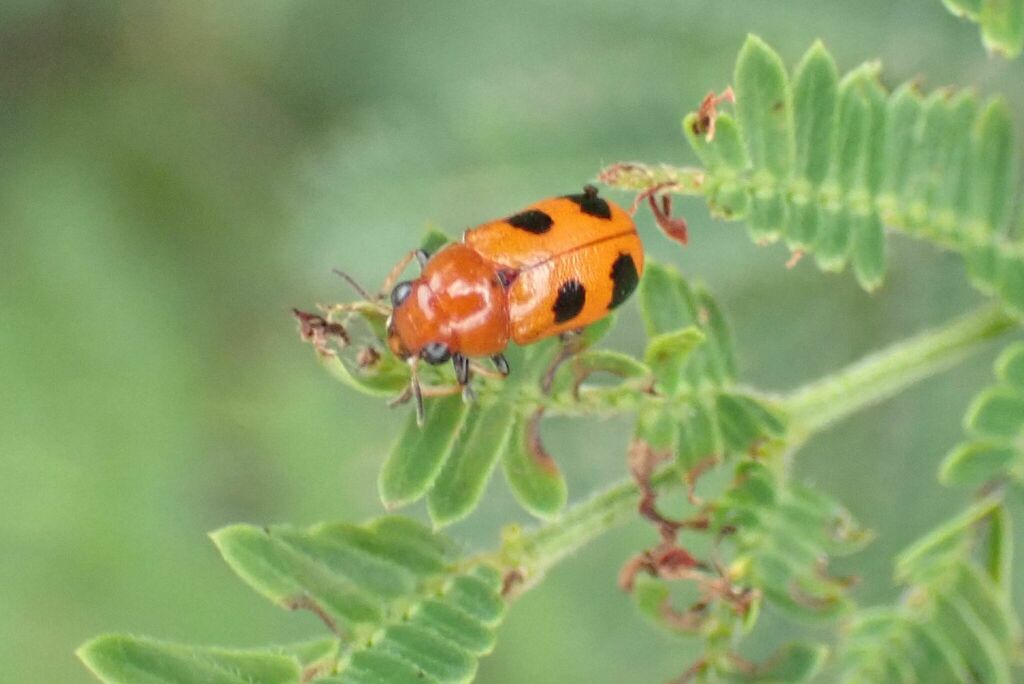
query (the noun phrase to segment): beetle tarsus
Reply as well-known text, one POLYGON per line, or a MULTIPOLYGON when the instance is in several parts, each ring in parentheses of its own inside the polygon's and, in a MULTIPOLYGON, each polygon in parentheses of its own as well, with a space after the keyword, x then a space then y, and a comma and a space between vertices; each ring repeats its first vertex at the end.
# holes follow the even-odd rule
POLYGON ((425 410, 422 392, 418 379, 414 377, 411 381, 411 385, 412 395, 415 401, 416 416, 417 426, 422 427, 425 421, 425 410))
POLYGON ((510 369, 508 362, 504 354, 498 354, 491 357, 493 363, 496 369, 503 377, 509 375, 510 369))
POLYGON ((414 250, 414 256, 418 264, 421 268, 425 267, 429 259, 430 255, 426 250, 420 249, 414 250))
POLYGON ((471 378, 470 362, 468 357, 461 354, 453 354, 452 359, 458 384, 461 386, 467 386, 471 378))

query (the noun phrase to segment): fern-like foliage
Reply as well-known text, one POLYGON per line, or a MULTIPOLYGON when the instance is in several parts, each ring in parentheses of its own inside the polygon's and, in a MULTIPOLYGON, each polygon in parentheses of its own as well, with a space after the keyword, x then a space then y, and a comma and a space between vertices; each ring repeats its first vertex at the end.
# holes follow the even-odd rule
POLYGON ((968 411, 965 422, 970 439, 955 448, 946 458, 940 471, 940 481, 949 486, 982 486, 991 483, 1024 491, 1024 398, 1024 344, 1018 343, 1007 348, 997 360, 995 369, 998 383, 986 389, 975 398, 968 411))
POLYGON ((495 640, 494 629, 504 616, 501 572, 488 565, 459 563, 451 542, 410 519, 384 516, 365 525, 327 524, 301 529, 284 526, 264 528, 236 524, 211 535, 228 564, 259 593, 288 610, 309 610, 319 617, 333 636, 329 639, 293 647, 243 651, 191 647, 120 635, 102 637, 85 645, 78 653, 99 678, 109 683, 168 682, 208 682, 278 684, 314 682, 347 684, 471 682, 480 657, 492 651, 495 640))
MULTIPOLYGON (((282 607, 312 611, 331 633, 326 640, 256 651, 197 648, 120 635, 101 637, 83 646, 78 655, 106 682, 370 683, 469 682, 493 641, 507 601, 539 581, 547 569, 618 520, 638 512, 657 529, 659 542, 627 562, 619 578, 645 616, 674 634, 703 640, 703 653, 683 677, 703 681, 806 681, 827 667, 846 681, 1012 682, 1022 631, 1009 605, 1009 519, 1001 496, 1024 480, 1024 344, 1005 351, 997 365, 998 384, 977 397, 966 420, 971 439, 948 456, 940 476, 947 484, 981 486, 980 499, 965 513, 918 541, 897 560, 897 580, 908 589, 898 606, 858 611, 848 593, 850 581, 829 572, 830 558, 855 551, 870 539, 839 503, 792 480, 787 454, 819 427, 920 377, 923 368, 1015 325, 999 307, 919 337, 787 398, 770 396, 738 384, 730 327, 712 295, 671 268, 649 261, 637 293, 648 341, 640 359, 599 347, 614 318, 608 317, 570 341, 548 340, 506 353, 514 372, 505 380, 477 378, 475 401, 453 396, 428 399, 424 426, 408 415, 382 465, 378 482, 382 503, 393 508, 424 499, 435 529, 464 518, 476 507, 499 463, 512 492, 525 509, 547 522, 534 531, 506 530, 500 549, 462 558, 445 537, 406 517, 384 517, 361 526, 334 522, 309 528, 232 526, 212 534, 225 560, 250 587, 282 607), (613 414, 636 416, 629 461, 632 478, 566 512, 566 481, 539 437, 544 416, 598 416, 613 414), (835 650, 825 643, 782 643, 765 662, 748 662, 736 648, 766 603, 799 620, 846 620, 846 636, 835 650), (687 486, 690 517, 668 515, 658 493, 675 482, 687 486), (718 471, 709 492, 697 485, 707 471, 718 471), (809 418, 808 400, 825 405, 809 418)), ((727 98, 709 98, 682 122, 704 169, 618 164, 601 174, 607 183, 650 193, 700 194, 725 219, 744 219, 757 242, 780 240, 832 271, 849 264, 864 287, 877 287, 886 269, 885 225, 962 253, 976 285, 1024 313, 1024 247, 1011 231, 1016 170, 1009 114, 998 99, 980 105, 973 93, 921 92, 913 83, 886 93, 872 63, 841 77, 825 47, 813 45, 790 78, 775 52, 751 36, 740 53, 735 74, 735 115, 717 110, 727 98)), ((296 313, 302 334, 329 372, 349 387, 371 397, 403 397, 411 370, 387 351, 384 299, 368 300, 296 313)), ((451 368, 421 368, 424 386, 455 385, 451 368)), ((432 252, 448 239, 434 231, 422 246, 432 252)))
POLYGON ((1024 47, 1024 0, 942 0, 944 5, 954 14, 979 24, 983 43, 987 49, 1011 58, 1019 55, 1024 47))
POLYGON ((850 623, 840 666, 845 682, 938 681, 1007 684, 1016 680, 1012 670, 1021 664, 1021 629, 1009 599, 1006 570, 1010 562, 1006 512, 997 497, 988 497, 917 542, 897 559, 897 579, 906 586, 905 598, 895 607, 870 609, 860 612, 850 623), (987 526, 988 539, 981 538, 987 526))
POLYGON ((1024 454, 1020 441, 1024 436, 1024 343, 1009 346, 996 361, 997 384, 983 391, 971 404, 964 422, 971 439, 953 450, 942 463, 939 478, 947 486, 977 486, 983 497, 961 514, 924 536, 899 556, 896 565, 896 579, 908 588, 902 601, 897 606, 864 610, 851 621, 840 668, 848 682, 937 681, 1004 683, 1015 681, 1014 670, 1024 664, 1024 647, 1020 622, 1014 613, 1010 597, 1012 542, 1009 513, 1003 500, 1007 490, 1020 490, 1024 484, 1024 454))
POLYGON ((683 120, 684 133, 705 168, 693 169, 625 163, 606 168, 600 176, 607 183, 624 188, 704 195, 714 215, 730 220, 745 219, 752 237, 760 243, 782 239, 795 251, 812 254, 822 269, 840 270, 850 263, 859 282, 869 290, 881 284, 886 267, 885 225, 963 254, 973 283, 987 293, 997 293, 1018 312, 1024 313, 1024 247, 1012 230, 1017 171, 1013 130, 1005 102, 997 98, 981 103, 973 92, 942 89, 924 94, 916 83, 907 83, 889 94, 879 81, 880 65, 869 62, 841 77, 831 55, 819 42, 809 49, 790 77, 777 54, 759 38, 750 36, 740 52, 734 73, 735 115, 717 111, 713 99, 683 120))
POLYGON ((774 656, 759 664, 749 663, 735 654, 735 642, 755 625, 761 604, 765 601, 797 620, 821 622, 845 614, 853 607, 847 595, 851 581, 828 573, 828 559, 858 551, 872 536, 858 526, 844 508, 821 493, 787 481, 778 470, 779 458, 737 460, 732 484, 718 497, 702 506, 708 513, 708 528, 716 540, 715 557, 725 572, 694 571, 685 578, 696 580, 700 593, 697 602, 683 609, 672 604, 671 582, 680 578, 671 572, 638 581, 634 596, 638 609, 656 625, 674 634, 703 637, 705 646, 696 670, 705 676, 770 681, 806 681, 823 667, 829 650, 824 644, 798 643, 781 644, 774 656))

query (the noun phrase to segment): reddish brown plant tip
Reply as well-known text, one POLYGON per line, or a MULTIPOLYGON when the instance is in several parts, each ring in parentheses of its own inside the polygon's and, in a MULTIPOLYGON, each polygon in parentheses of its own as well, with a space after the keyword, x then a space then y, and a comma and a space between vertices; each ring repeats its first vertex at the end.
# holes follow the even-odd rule
POLYGON ((666 597, 660 608, 661 616, 665 623, 675 630, 692 633, 701 629, 708 619, 707 609, 709 604, 702 602, 698 602, 685 611, 676 610, 666 597))
POLYGON ((831 609, 839 602, 839 598, 834 596, 826 597, 815 596, 806 591, 796 579, 790 582, 787 588, 789 596, 795 603, 809 609, 821 612, 831 609))
MULTIPOLYGON (((616 186, 622 183, 629 185, 641 182, 645 185, 650 185, 651 172, 645 165, 632 162, 621 162, 606 167, 599 173, 598 181, 605 185, 616 186), (642 182, 644 178, 649 182, 642 182)), ((631 213, 635 213, 635 205, 634 207, 631 213)))
POLYGON ((670 453, 654 451, 644 440, 634 440, 630 445, 627 458, 628 467, 641 492, 641 497, 637 511, 646 519, 654 523, 658 528, 663 540, 663 545, 674 545, 677 531, 681 529, 706 530, 709 526, 709 520, 705 512, 688 519, 670 519, 661 514, 656 507, 657 493, 651 484, 651 479, 656 466, 672 457, 670 453))
POLYGON ((347 345, 350 341, 348 333, 340 323, 330 322, 321 315, 302 311, 294 308, 292 313, 299 323, 300 338, 305 341, 310 342, 321 356, 332 356, 336 354, 329 347, 330 340, 337 340, 341 346, 347 345))
POLYGON ((709 663, 703 658, 692 664, 681 676, 672 681, 668 684, 688 684, 694 681, 699 677, 703 676, 705 672, 709 669, 709 663))
POLYGON ((332 657, 331 661, 316 663, 307 667, 302 671, 300 681, 303 684, 310 682, 316 679, 330 675, 333 671, 336 665, 332 657))
POLYGON ((656 467, 662 462, 668 459, 670 454, 655 451, 648 443, 642 440, 633 440, 629 446, 627 457, 628 468, 641 493, 641 497, 638 507, 638 512, 646 519, 657 525, 664 541, 673 540, 679 524, 661 515, 656 506, 657 493, 651 485, 651 477, 656 467))
POLYGON ((684 245, 688 244, 688 225, 684 217, 672 217, 672 199, 670 195, 660 195, 660 206, 654 194, 649 194, 647 198, 657 225, 670 239, 684 245))
POLYGON ((730 86, 719 95, 712 91, 703 99, 698 109, 697 116, 693 126, 693 132, 697 135, 704 135, 707 142, 712 142, 715 135, 716 122, 719 115, 718 106, 724 102, 735 103, 735 96, 730 86))
POLYGON ((706 472, 715 466, 719 461, 718 456, 713 454, 703 458, 685 473, 685 480, 686 484, 688 501, 695 506, 700 506, 704 503, 696 494, 696 488, 699 478, 706 472))
POLYGON ((501 597, 507 598, 514 593, 517 588, 523 585, 525 578, 520 569, 513 569, 506 572, 503 576, 502 580, 501 597))
POLYGON ((331 632, 340 636, 341 634, 335 621, 320 604, 307 594, 304 593, 284 600, 282 604, 286 609, 291 611, 302 610, 309 610, 322 620, 331 632))
POLYGON ((805 254, 803 250, 799 249, 795 249, 792 253, 789 258, 785 263, 785 267, 790 270, 794 268, 802 259, 805 254))
POLYGON ((368 345, 360 350, 356 357, 356 361, 360 368, 367 369, 371 368, 377 365, 381 357, 379 352, 373 347, 368 345))
POLYGON ((707 566, 673 541, 664 541, 658 547, 644 551, 627 561, 619 575, 619 585, 622 590, 631 592, 634 586, 636 576, 642 572, 652 576, 668 580, 677 580, 700 579, 707 566))
POLYGON ((556 475, 559 471, 553 458, 543 445, 540 433, 540 423, 544 414, 543 408, 538 408, 530 417, 525 427, 526 433, 526 445, 529 455, 542 470, 551 475, 556 475))

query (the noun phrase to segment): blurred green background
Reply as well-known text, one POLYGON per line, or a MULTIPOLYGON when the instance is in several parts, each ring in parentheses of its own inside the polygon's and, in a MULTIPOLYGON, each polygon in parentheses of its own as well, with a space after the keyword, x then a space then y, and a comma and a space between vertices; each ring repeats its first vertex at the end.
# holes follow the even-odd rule
MULTIPOLYGON (((759 32, 791 64, 819 36, 846 70, 867 59, 882 58, 889 85, 920 76, 927 87, 975 85, 982 93, 1005 92, 1019 124, 1024 113, 1024 64, 986 58, 975 27, 950 17, 938 1, 689 1, 437 2, 143 2, 8 0, 0 5, 0 656, 4 682, 90 682, 71 651, 87 637, 115 629, 180 641, 245 646, 320 635, 315 617, 286 614, 249 591, 220 561, 205 532, 227 523, 356 520, 379 514, 375 473, 404 413, 354 394, 325 376, 298 337, 288 309, 351 296, 329 269, 341 265, 366 283, 377 283, 429 222, 454 232, 550 195, 573 191, 612 160, 691 162, 678 121, 709 89, 726 86, 744 33, 759 32)), ((860 292, 849 275, 823 276, 809 262, 787 272, 784 250, 755 248, 737 227, 712 222, 697 201, 684 203, 694 238, 685 252, 662 238, 644 213, 640 227, 651 254, 710 284, 734 322, 745 379, 764 388, 786 389, 971 306, 978 298, 966 285, 959 260, 920 244, 894 240, 887 286, 873 296, 860 292)), ((944 490, 935 481, 936 462, 960 435, 960 417, 971 394, 988 380, 991 351, 816 439, 800 454, 796 472, 839 497, 880 536, 874 546, 839 566, 864 576, 856 597, 867 603, 894 599, 890 561, 895 551, 964 503, 964 493, 944 490)), ((482 663, 480 682, 663 681, 683 671, 693 648, 649 630, 614 583, 629 553, 654 541, 654 531, 638 523, 592 545, 514 607, 494 654, 482 663)), ((546 434, 578 498, 622 474, 629 422, 551 421, 546 434)), ((452 531, 470 546, 492 543, 502 522, 523 518, 498 478, 480 511, 452 531)), ((629 305, 610 342, 622 349, 641 349, 637 312, 629 305)), ((749 648, 763 654, 789 625, 769 612, 749 648)))

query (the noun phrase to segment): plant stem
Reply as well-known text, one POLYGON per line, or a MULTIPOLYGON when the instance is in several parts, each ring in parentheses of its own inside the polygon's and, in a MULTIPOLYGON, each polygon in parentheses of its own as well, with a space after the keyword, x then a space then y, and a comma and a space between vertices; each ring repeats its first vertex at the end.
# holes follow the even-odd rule
POLYGON ((890 397, 914 383, 948 369, 983 347, 984 343, 1018 326, 1018 322, 997 306, 989 306, 948 323, 941 327, 921 333, 870 355, 839 371, 802 387, 782 399, 780 406, 790 416, 792 436, 799 442, 856 412, 890 397))
MULTIPOLYGON (((983 347, 985 343, 1020 324, 998 307, 991 306, 883 349, 837 372, 803 387, 781 398, 778 405, 791 416, 791 442, 796 444, 859 410, 879 402, 918 381, 947 369, 983 347)), ((503 565, 525 568, 535 581, 546 571, 603 533, 635 517, 639 488, 631 478, 615 484, 588 501, 573 507, 560 518, 516 537, 513 549, 504 549, 493 556, 503 565)), ((652 485, 659 489, 681 481, 674 467, 666 465, 652 477, 652 485)))
MULTIPOLYGON (((575 552, 594 538, 636 516, 637 501, 640 491, 634 480, 627 478, 585 502, 574 507, 558 520, 540 527, 534 531, 526 534, 520 539, 521 557, 531 571, 541 574, 575 552)), ((673 466, 664 466, 652 476, 651 485, 659 489, 680 481, 673 466)))

